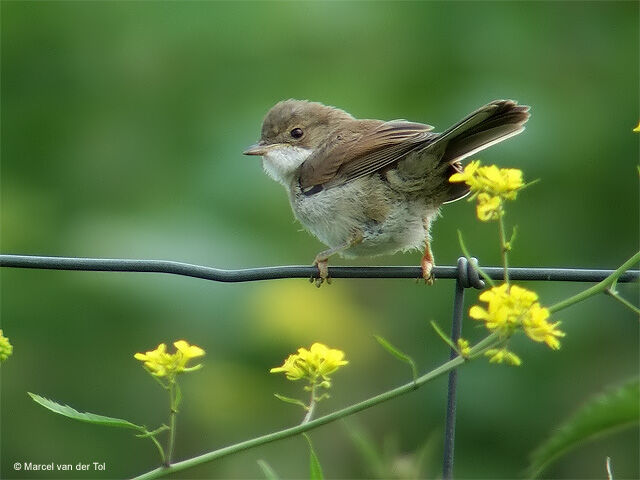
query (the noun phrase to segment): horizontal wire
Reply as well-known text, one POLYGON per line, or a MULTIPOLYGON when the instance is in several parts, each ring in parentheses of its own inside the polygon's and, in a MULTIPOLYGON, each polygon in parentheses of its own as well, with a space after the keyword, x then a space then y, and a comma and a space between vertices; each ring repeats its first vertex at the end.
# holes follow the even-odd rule
MULTIPOLYGON (((309 278, 318 276, 318 268, 314 266, 278 266, 229 270, 165 260, 79 258, 73 257, 60 257, 16 255, 0 254, 0 267, 89 271, 162 273, 186 276, 221 282, 241 282, 289 278, 309 278)), ((578 269, 572 268, 516 268, 509 268, 510 279, 525 281, 549 281, 600 282, 615 270, 578 269)), ((420 278, 422 274, 420 266, 359 266, 351 267, 331 266, 328 274, 334 278, 420 278)), ((454 266, 435 266, 432 271, 435 277, 441 279, 458 279, 458 268, 454 266)), ((502 280, 504 272, 502 267, 481 267, 491 279, 502 280)), ((640 277, 640 270, 630 270, 620 276, 618 282, 637 282, 640 277)))

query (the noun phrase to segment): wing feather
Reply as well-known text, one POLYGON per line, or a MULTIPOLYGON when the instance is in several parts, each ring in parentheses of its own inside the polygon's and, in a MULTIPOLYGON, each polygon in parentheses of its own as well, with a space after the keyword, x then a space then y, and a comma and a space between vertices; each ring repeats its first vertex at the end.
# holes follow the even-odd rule
POLYGON ((428 125, 400 120, 388 121, 390 122, 370 121, 362 124, 369 128, 359 132, 351 132, 348 137, 332 143, 319 150, 305 161, 301 167, 300 174, 300 184, 304 192, 318 185, 328 188, 345 183, 383 168, 403 158, 411 151, 422 146, 438 135, 430 132, 434 128, 428 125))

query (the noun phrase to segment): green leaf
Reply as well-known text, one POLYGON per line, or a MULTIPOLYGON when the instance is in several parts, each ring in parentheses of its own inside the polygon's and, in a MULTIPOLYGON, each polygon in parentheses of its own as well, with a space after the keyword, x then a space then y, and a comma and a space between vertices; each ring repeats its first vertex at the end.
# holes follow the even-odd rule
POLYGON ((260 458, 257 462, 267 480, 279 480, 279 477, 267 462, 261 459, 260 458))
POLYGON ((275 393, 274 392, 274 396, 283 402, 301 406, 303 409, 308 410, 309 408, 305 403, 300 400, 294 398, 288 397, 275 393))
POLYGON ((323 480, 324 478, 323 472, 318 458, 314 450, 310 437, 304 432, 303 435, 307 441, 309 446, 310 454, 310 480, 323 480))
POLYGON ((446 344, 460 355, 458 348, 453 342, 440 328, 434 321, 431 321, 430 323, 432 327, 435 331, 446 344))
POLYGON ((620 387, 609 390, 591 399, 555 431, 550 438, 537 448, 531 455, 531 462, 528 468, 528 476, 536 477, 542 473, 546 467, 575 447, 584 442, 595 439, 611 432, 640 423, 640 382, 636 377, 620 387))
POLYGON ((415 363, 412 358, 395 347, 384 338, 378 335, 374 335, 375 338, 382 347, 398 359, 410 365, 414 382, 416 381, 417 377, 417 369, 415 363))
POLYGON ((122 419, 115 418, 89 413, 88 412, 82 413, 67 405, 62 405, 50 400, 30 392, 27 392, 35 402, 52 411, 55 413, 80 421, 100 425, 123 428, 128 428, 141 431, 145 431, 144 427, 132 423, 122 419))

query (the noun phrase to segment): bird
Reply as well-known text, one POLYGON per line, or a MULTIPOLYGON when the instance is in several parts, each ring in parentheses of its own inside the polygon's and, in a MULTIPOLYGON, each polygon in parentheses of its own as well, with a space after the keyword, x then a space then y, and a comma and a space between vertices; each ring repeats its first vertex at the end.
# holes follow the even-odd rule
POLYGON ((419 249, 423 252, 420 264, 422 275, 426 283, 433 283, 434 256, 431 249, 431 225, 438 216, 442 205, 461 199, 470 192, 466 184, 448 182, 452 174, 462 172, 465 158, 522 132, 529 117, 529 107, 512 100, 495 100, 481 107, 441 133, 436 133, 431 125, 403 120, 358 119, 342 109, 307 100, 288 99, 278 102, 267 112, 262 124, 260 140, 245 150, 244 155, 262 156, 262 167, 267 175, 285 187, 295 217, 307 230, 328 247, 316 255, 313 265, 318 267, 318 276, 312 279, 319 287, 325 280, 329 283, 328 259, 336 253, 345 258, 369 257, 419 249))

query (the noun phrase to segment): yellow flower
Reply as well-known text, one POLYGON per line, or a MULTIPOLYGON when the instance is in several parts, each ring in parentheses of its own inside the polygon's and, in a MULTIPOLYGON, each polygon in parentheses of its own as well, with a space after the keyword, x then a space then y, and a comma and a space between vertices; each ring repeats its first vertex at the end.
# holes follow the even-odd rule
POLYGON ((470 346, 468 341, 460 337, 457 341, 458 350, 459 350, 462 357, 465 358, 469 358, 471 350, 470 346))
POLYGON ((640 121, 638 125, 638 126, 633 129, 633 132, 640 133, 640 121))
POLYGON ((144 353, 137 353, 133 356, 138 360, 143 361, 146 367, 152 375, 159 377, 168 377, 173 378, 177 373, 193 371, 203 367, 200 364, 190 367, 185 366, 191 359, 205 355, 204 350, 183 340, 175 341, 176 352, 172 354, 166 353, 166 344, 162 343, 154 350, 144 353))
POLYGON ((144 354, 140 353, 137 353, 133 356, 138 360, 143 361, 151 373, 156 376, 164 376, 168 373, 166 367, 170 362, 170 356, 166 352, 166 344, 162 343, 153 351, 149 351, 144 354))
POLYGON ((202 367, 201 363, 192 367, 186 367, 187 362, 192 359, 205 355, 205 351, 201 348, 194 345, 190 345, 184 340, 180 340, 173 343, 177 350, 174 355, 177 360, 177 371, 192 371, 202 367))
POLYGON ((490 349, 485 352, 485 356, 491 357, 489 358, 490 363, 501 363, 505 362, 509 364, 514 366, 518 366, 522 363, 520 358, 515 354, 504 348, 501 349, 490 349))
POLYGON ((476 175, 481 189, 486 192, 507 199, 515 199, 517 191, 524 186, 522 178, 522 171, 517 169, 500 169, 494 165, 482 167, 477 169, 476 175))
POLYGON ((477 187, 477 181, 475 175, 478 168, 479 169, 480 161, 472 161, 464 167, 463 172, 454 174, 449 178, 449 182, 453 183, 457 183, 464 182, 473 188, 477 187))
POLYGON ((481 193, 485 193, 492 197, 499 197, 502 199, 515 199, 518 191, 524 186, 522 171, 518 169, 501 169, 494 165, 488 166, 480 166, 480 161, 472 161, 467 165, 462 173, 455 173, 448 180, 453 183, 464 182, 469 186, 472 193, 476 194, 481 193))
POLYGON ((537 303, 532 306, 527 315, 522 322, 525 333, 533 340, 537 342, 544 342, 552 349, 556 350, 560 348, 560 343, 557 337, 564 337, 565 333, 556 328, 561 322, 557 322, 552 324, 546 320, 550 315, 548 309, 542 307, 537 303))
POLYGON ((278 373, 283 372, 289 380, 297 380, 305 378, 312 384, 317 384, 322 378, 321 386, 330 387, 330 380, 329 375, 342 366, 348 363, 344 358, 344 352, 336 349, 331 349, 325 345, 320 343, 314 343, 308 351, 306 348, 299 348, 298 353, 289 355, 281 367, 271 368, 270 373, 278 373))
POLYGON ((536 302, 538 298, 536 293, 514 285, 509 286, 506 282, 500 286, 492 288, 482 293, 479 297, 480 300, 488 303, 487 309, 475 305, 471 307, 469 314, 471 318, 485 321, 485 325, 489 330, 498 332, 503 337, 509 337, 521 323, 521 317, 526 314, 531 306, 536 302))
MULTIPOLYGON (((537 342, 545 342, 549 348, 556 350, 560 348, 560 342, 558 338, 566 335, 557 328, 560 322, 552 323, 547 322, 550 315, 549 310, 541 306, 536 293, 515 285, 504 284, 486 291, 479 296, 480 300, 488 304, 486 309, 476 305, 472 306, 469 312, 471 318, 484 321, 487 328, 498 333, 503 338, 508 338, 518 329, 522 329, 528 337, 537 342)), ((500 363, 504 360, 511 361, 504 352, 490 349, 493 353, 491 361, 500 363)))
POLYGON ((488 221, 498 219, 502 214, 502 199, 498 196, 492 196, 487 193, 480 193, 477 198, 478 201, 477 206, 477 216, 480 221, 488 221))
POLYGON ((298 380, 305 377, 307 375, 307 371, 300 365, 298 364, 299 356, 296 354, 290 354, 281 367, 275 367, 270 369, 270 373, 275 373, 284 372, 288 380, 298 380))
POLYGON ((2 329, 0 329, 0 362, 4 362, 13 352, 13 347, 10 343, 8 338, 3 335, 2 329))

